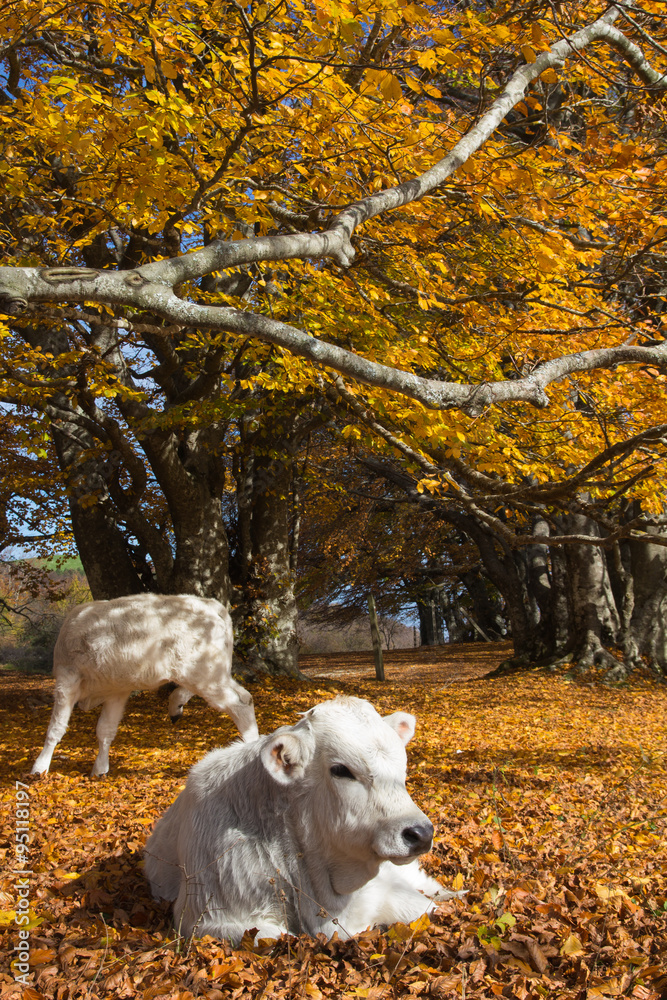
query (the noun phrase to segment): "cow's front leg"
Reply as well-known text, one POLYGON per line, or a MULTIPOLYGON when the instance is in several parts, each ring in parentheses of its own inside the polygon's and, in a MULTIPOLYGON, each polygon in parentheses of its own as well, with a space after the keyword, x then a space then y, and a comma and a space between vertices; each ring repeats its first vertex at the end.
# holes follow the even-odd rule
POLYGON ((250 704, 239 703, 225 706, 224 710, 231 718, 237 727, 241 735, 244 742, 252 742, 259 739, 259 734, 252 697, 248 695, 250 699, 250 704))
POLYGON ((252 742, 260 738, 254 708, 253 698, 249 692, 239 684, 230 678, 227 686, 222 694, 205 692, 204 696, 209 703, 220 711, 226 712, 235 724, 245 742, 252 742))
POLYGON ((115 736, 123 714, 128 695, 121 695, 108 698, 104 703, 97 725, 97 734, 99 751, 91 773, 94 776, 105 775, 109 769, 109 749, 115 736))

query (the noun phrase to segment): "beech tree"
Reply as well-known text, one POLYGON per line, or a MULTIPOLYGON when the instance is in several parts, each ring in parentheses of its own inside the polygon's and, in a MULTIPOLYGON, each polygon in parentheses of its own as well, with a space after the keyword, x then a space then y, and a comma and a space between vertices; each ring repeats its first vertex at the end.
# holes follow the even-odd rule
MULTIPOLYGON (((150 1, 55 4, 17 1, 3 21, 0 304, 3 310, 1 394, 7 406, 37 427, 67 492, 74 535, 95 597, 153 588, 231 597, 228 496, 236 495, 235 531, 246 585, 254 562, 263 578, 252 599, 269 604, 277 634, 293 622, 295 458, 314 427, 335 413, 349 439, 392 451, 430 496, 455 491, 462 507, 486 524, 510 491, 581 489, 584 481, 595 499, 595 457, 618 445, 620 462, 635 465, 623 492, 643 513, 623 529, 629 539, 657 531, 664 500, 656 470, 663 456, 658 438, 628 450, 624 443, 665 422, 662 248, 667 232, 663 151, 666 34, 661 3, 398 4, 383 0, 338 4, 150 1), (563 482, 554 483, 555 455, 563 482)), ((282 668, 294 669, 293 641, 277 642, 282 668)))

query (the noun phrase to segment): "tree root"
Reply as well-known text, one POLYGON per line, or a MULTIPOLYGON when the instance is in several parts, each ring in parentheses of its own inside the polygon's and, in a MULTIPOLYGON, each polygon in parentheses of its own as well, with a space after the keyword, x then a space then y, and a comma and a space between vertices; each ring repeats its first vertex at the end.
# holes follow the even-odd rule
POLYGON ((595 668, 606 669, 603 678, 603 683, 618 683, 627 679, 634 664, 626 664, 603 646, 597 637, 589 635, 578 647, 565 652, 548 657, 534 659, 525 654, 509 658, 503 661, 492 671, 484 676, 486 680, 510 675, 523 670, 540 669, 555 673, 562 667, 569 667, 566 676, 579 680, 595 668))
POLYGON ((603 678, 604 683, 616 683, 626 680, 629 675, 629 668, 611 652, 605 648, 597 637, 589 634, 579 648, 574 650, 569 658, 572 665, 569 672, 570 677, 579 679, 595 667, 607 668, 603 678))
POLYGON ((525 653, 518 656, 509 658, 501 662, 494 670, 489 673, 484 675, 484 679, 491 679, 515 673, 524 670, 532 668, 534 665, 531 660, 525 653))

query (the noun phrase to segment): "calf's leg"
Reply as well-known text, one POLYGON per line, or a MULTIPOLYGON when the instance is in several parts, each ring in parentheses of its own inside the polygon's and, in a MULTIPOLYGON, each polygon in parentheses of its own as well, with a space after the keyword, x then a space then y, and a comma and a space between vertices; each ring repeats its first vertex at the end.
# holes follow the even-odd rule
POLYGON ((68 685, 60 685, 57 680, 54 692, 54 704, 43 749, 32 767, 32 774, 44 774, 48 772, 54 750, 66 732, 71 713, 79 695, 79 686, 78 682, 68 685))
POLYGON ((234 680, 230 678, 223 690, 214 693, 208 692, 202 694, 211 706, 227 713, 236 725, 244 741, 251 742, 258 739, 259 735, 254 708, 253 699, 249 692, 234 680))
POLYGON ((242 737, 245 742, 251 742, 259 739, 259 733, 255 715, 253 701, 251 695, 249 704, 240 703, 232 705, 226 705, 224 710, 231 718, 237 727, 242 737))
POLYGON ((108 698, 104 703, 97 725, 97 734, 99 749, 91 774, 95 776, 107 774, 109 767, 109 750, 117 731, 118 726, 121 720, 128 695, 124 694, 108 698))

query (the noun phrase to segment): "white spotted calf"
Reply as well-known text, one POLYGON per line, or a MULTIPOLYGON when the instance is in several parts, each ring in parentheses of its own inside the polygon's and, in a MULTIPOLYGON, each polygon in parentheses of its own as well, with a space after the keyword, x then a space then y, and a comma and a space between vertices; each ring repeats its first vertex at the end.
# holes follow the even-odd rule
POLYGON ((178 685, 169 698, 169 712, 176 719, 192 694, 198 694, 214 707, 230 715, 245 740, 256 740, 258 736, 252 697, 231 675, 233 632, 229 614, 218 601, 187 595, 140 594, 107 601, 96 601, 79 606, 68 615, 62 627, 55 647, 53 671, 55 678, 54 706, 43 749, 33 766, 32 773, 41 774, 48 771, 55 747, 65 734, 72 710, 76 702, 85 711, 103 703, 97 727, 99 752, 92 770, 93 775, 106 774, 109 767, 108 753, 132 690, 153 690, 170 681, 178 685))

